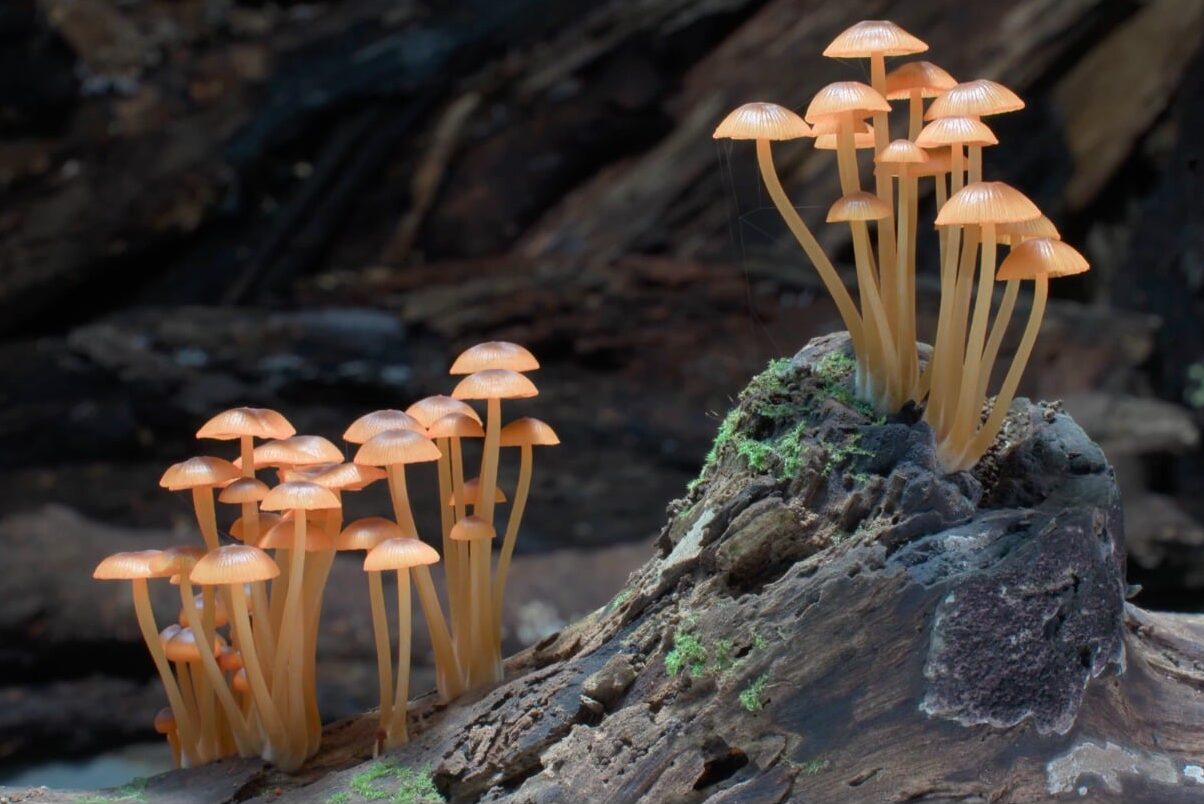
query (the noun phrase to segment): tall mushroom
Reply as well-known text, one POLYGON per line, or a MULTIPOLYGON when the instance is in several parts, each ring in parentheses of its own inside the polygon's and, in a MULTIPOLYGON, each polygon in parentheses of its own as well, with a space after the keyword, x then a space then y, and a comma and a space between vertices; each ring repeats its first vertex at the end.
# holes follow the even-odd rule
MULTIPOLYGON (((481 605, 471 606, 469 640, 470 650, 467 659, 468 678, 471 689, 501 681, 501 670, 500 659, 495 660, 493 619, 489 607, 481 605)), ((497 533, 488 521, 476 515, 470 515, 458 521, 452 530, 452 539, 469 543, 470 567, 470 587, 477 598, 488 598, 490 594, 489 563, 490 546, 497 533)))
POLYGON ((154 615, 149 594, 148 579, 169 577, 171 572, 155 568, 162 552, 155 550, 115 553, 102 560, 95 569, 92 578, 99 580, 125 580, 130 582, 136 617, 142 636, 159 675, 176 722, 184 761, 191 766, 200 762, 196 727, 166 656, 154 615))
MULTIPOLYGON (((947 117, 971 117, 976 118, 1015 111, 1024 108, 1024 101, 1008 88, 996 82, 984 78, 957 84, 944 92, 932 102, 925 116, 929 121, 947 117)), ((980 143, 970 142, 969 147, 968 182, 982 181, 982 145, 995 143, 980 143)))
POLYGON ((914 141, 922 128, 924 111, 923 100, 936 98, 956 84, 956 80, 944 69, 928 61, 912 61, 901 65, 887 74, 883 93, 888 100, 909 100, 908 138, 914 141))
MULTIPOLYGON (((405 468, 408 464, 437 461, 440 453, 436 446, 424 435, 416 431, 394 429, 378 433, 362 444, 353 459, 357 463, 385 468, 388 474, 389 487, 396 520, 407 534, 417 534, 406 483, 405 468)), ((436 662, 436 680, 440 695, 446 701, 458 697, 463 691, 463 676, 452 644, 449 630, 428 567, 416 567, 414 574, 415 585, 428 627, 436 662)))
POLYGON ((522 417, 507 424, 501 431, 499 444, 503 447, 520 447, 520 471, 513 504, 499 557, 495 580, 493 585, 494 603, 494 640, 500 643, 503 602, 510 564, 530 490, 533 468, 533 447, 558 445, 560 441, 554 430, 546 423, 533 417, 522 417))

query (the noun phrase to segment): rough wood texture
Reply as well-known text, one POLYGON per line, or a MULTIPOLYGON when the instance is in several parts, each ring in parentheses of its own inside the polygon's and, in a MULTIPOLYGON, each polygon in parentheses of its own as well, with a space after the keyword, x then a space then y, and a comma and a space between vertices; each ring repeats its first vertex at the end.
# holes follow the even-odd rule
MULTIPOLYGON (((906 413, 882 422, 849 405, 847 337, 814 340, 792 362, 773 365, 744 392, 696 489, 673 506, 654 555, 610 604, 507 662, 507 681, 480 697, 441 707, 418 701, 411 743, 385 758, 400 767, 429 770, 431 780, 451 801, 982 801, 1040 802, 1056 798, 1135 802, 1199 801, 1204 790, 1197 759, 1204 748, 1203 620, 1148 612, 1125 603, 1123 530, 1118 489, 1103 452, 1056 406, 1015 403, 1002 439, 975 472, 943 477, 935 468, 931 432, 906 413)), ((144 793, 150 801, 178 801, 210 779, 222 779, 234 800, 326 801, 361 784, 379 762, 365 757, 374 725, 370 716, 327 729, 328 748, 296 778, 283 777, 255 763, 231 763, 153 778, 144 793)), ((372 777, 372 786, 391 793, 399 779, 391 772, 372 777)))

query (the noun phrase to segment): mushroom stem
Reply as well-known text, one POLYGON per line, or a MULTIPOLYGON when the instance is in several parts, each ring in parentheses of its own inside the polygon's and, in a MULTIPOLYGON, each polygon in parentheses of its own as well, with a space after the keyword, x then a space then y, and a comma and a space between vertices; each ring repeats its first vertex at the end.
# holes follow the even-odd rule
POLYGON ((387 629, 388 625, 380 572, 367 571, 372 620, 377 658, 380 705, 379 720, 381 727, 387 729, 391 716, 393 684, 389 640, 387 629))
MULTIPOLYGON (((260 538, 259 526, 259 513, 257 504, 253 502, 244 502, 241 506, 241 512, 243 527, 244 543, 255 546, 260 538)), ((245 478, 255 478, 253 436, 243 434, 240 438, 240 453, 242 473, 245 478)))
MULTIPOLYGON (((469 683, 471 687, 490 683, 492 674, 487 668, 489 652, 485 646, 491 632, 491 621, 486 619, 487 614, 483 606, 472 606, 470 626, 471 653, 469 660, 469 683)), ((488 544, 482 539, 474 539, 469 542, 470 566, 470 587, 478 594, 486 591, 489 585, 487 555, 488 544)))
POLYGON ((196 751, 197 740, 193 722, 162 645, 150 600, 147 580, 143 578, 131 579, 133 598, 136 616, 142 636, 158 672, 175 719, 184 757, 190 765, 199 764, 199 757, 196 751))
POLYGON ((296 765, 286 767, 290 760, 288 735, 281 716, 268 689, 260 659, 257 653, 244 595, 232 595, 232 619, 233 627, 243 645, 242 658, 256 715, 267 734, 267 743, 264 754, 265 759, 277 763, 286 771, 295 769, 296 765))
POLYGON ((924 418, 934 430, 939 432, 939 424, 946 399, 940 392, 944 374, 943 370, 951 336, 953 310, 956 287, 958 252, 960 241, 960 231, 955 227, 944 227, 950 230, 945 233, 941 275, 938 319, 933 351, 921 383, 928 387, 928 401, 924 418))
POLYGON ((769 140, 757 139, 756 144, 758 163, 763 181, 775 206, 800 245, 809 258, 836 305, 853 342, 854 350, 860 361, 866 356, 861 315, 827 255, 790 201, 779 180, 772 158, 771 144, 769 140))
POLYGON ((909 93, 909 121, 908 138, 913 141, 918 137, 923 125, 923 101, 922 90, 919 88, 912 88, 909 93))
MULTIPOLYGON (((450 566, 445 568, 455 573, 459 603, 452 611, 455 647, 461 672, 461 682, 465 683, 471 650, 469 610, 471 606, 470 591, 468 580, 468 552, 466 544, 460 541, 453 541, 450 555, 454 556, 454 569, 450 566)), ((462 446, 462 438, 451 438, 451 463, 455 522, 465 518, 467 506, 464 497, 464 466, 462 446)))
POLYGON ((942 439, 948 436, 955 424, 958 408, 960 382, 964 373, 967 350, 966 340, 972 288, 980 241, 979 226, 967 226, 963 236, 965 241, 960 259, 954 296, 949 351, 943 364, 944 373, 940 392, 944 400, 938 429, 942 439))
POLYGON ((895 276, 897 284, 895 295, 897 328, 896 333, 901 377, 906 397, 914 398, 918 358, 915 345, 914 286, 914 256, 915 224, 913 202, 915 195, 915 180, 907 167, 903 165, 898 177, 899 191, 897 242, 897 266, 895 276))
POLYGON ((188 627, 192 629, 200 654, 200 662, 210 689, 216 696, 228 720, 240 756, 249 757, 254 755, 253 745, 254 741, 249 734, 239 708, 213 655, 213 647, 215 640, 215 632, 205 630, 193 604, 194 596, 191 582, 185 573, 181 573, 179 588, 188 627))
POLYGON ((254 621, 253 635, 256 640, 256 647, 261 660, 268 666, 272 666, 274 658, 275 637, 271 619, 267 593, 263 583, 251 584, 252 606, 254 621))
MULTIPOLYGON (((899 322, 896 318, 896 253, 896 244, 894 226, 894 207, 889 174, 883 170, 874 170, 876 195, 891 208, 891 214, 877 221, 879 286, 885 309, 887 322, 894 340, 899 342, 899 322)), ((874 136, 874 153, 879 153, 888 146, 889 128, 888 112, 878 111, 873 114, 874 136)), ((884 97, 886 93, 885 56, 880 52, 871 53, 871 86, 884 97)))
POLYGON ((438 505, 440 516, 445 579, 449 606, 449 616, 453 624, 457 622, 459 609, 462 603, 455 543, 450 537, 450 532, 454 523, 455 511, 448 503, 449 496, 454 494, 452 474, 450 438, 436 439, 436 445, 441 453, 437 463, 438 481, 438 505))
POLYGON ((196 705, 195 689, 186 662, 173 662, 177 681, 183 705, 196 729, 193 735, 198 762, 206 762, 211 759, 205 737, 204 730, 204 720, 196 705))
POLYGON ((519 529, 529 494, 533 468, 533 448, 531 444, 523 444, 521 448, 520 473, 498 563, 493 591, 493 606, 495 618, 493 625, 494 640, 500 645, 501 633, 502 608, 509 569, 519 529))
POLYGON ((1048 275, 1042 274, 1035 279, 1034 297, 1025 330, 1011 365, 998 393, 992 410, 986 421, 955 461, 951 470, 963 470, 972 467, 992 443, 1000 430, 1009 410, 1038 334, 1046 305, 1048 293, 1048 275))
POLYGON ((303 664, 304 698, 303 704, 307 729, 306 756, 311 756, 318 751, 321 741, 321 718, 317 703, 316 670, 316 656, 324 589, 333 563, 335 552, 331 550, 317 553, 307 567, 306 578, 308 589, 304 617, 305 635, 303 664))
POLYGON ((286 745, 291 760, 295 761, 292 756, 297 753, 294 743, 304 739, 304 720, 298 721, 298 707, 303 719, 302 678, 303 635, 301 619, 305 562, 306 511, 295 510, 294 515, 294 542, 290 557, 288 587, 279 634, 272 677, 272 695, 280 710, 281 717, 287 725, 289 741, 286 745))
POLYGON ((968 182, 971 183, 982 181, 982 166, 983 146, 980 144, 972 144, 968 146, 969 159, 968 162, 968 182))
MULTIPOLYGON (((498 680, 494 671, 485 669, 494 657, 492 642, 493 622, 490 563, 492 543, 472 541, 469 546, 469 559, 472 564, 472 593, 479 611, 480 629, 474 653, 481 663, 484 677, 493 680, 498 680)), ((487 408, 486 429, 481 470, 480 496, 474 512, 492 526, 500 455, 501 399, 486 399, 487 408)))
POLYGON ((396 688, 386 742, 386 747, 393 748, 408 741, 407 727, 411 645, 411 601, 410 580, 408 570, 399 568, 397 575, 398 636, 397 657, 397 679, 396 688))
POLYGON ((985 399, 994 364, 1013 313, 1018 294, 1020 284, 1019 280, 1011 280, 1006 283, 1006 288, 994 321, 984 354, 977 392, 980 410, 985 399))
POLYGON ((179 769, 181 766, 181 743, 177 730, 171 730, 166 735, 166 739, 169 745, 172 757, 172 765, 173 769, 179 769))
MULTIPOLYGON (((967 441, 974 431, 979 409, 974 408, 985 341, 995 281, 996 251, 996 232, 994 223, 986 222, 981 225, 982 248, 981 268, 961 379, 955 415, 952 424, 952 432, 955 444, 967 441)), ((967 286, 972 279, 967 276, 967 286)))

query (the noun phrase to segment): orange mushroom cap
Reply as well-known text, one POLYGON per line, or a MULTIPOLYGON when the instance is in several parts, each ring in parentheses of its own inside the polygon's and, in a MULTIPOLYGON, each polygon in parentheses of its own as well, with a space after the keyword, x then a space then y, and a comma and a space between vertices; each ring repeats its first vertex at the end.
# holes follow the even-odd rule
POLYGON ((167 735, 175 732, 177 728, 175 717, 170 708, 162 708, 156 715, 153 722, 154 729, 158 734, 167 735))
POLYGON ((247 436, 263 439, 285 439, 295 434, 295 429, 282 414, 270 409, 246 407, 239 407, 222 412, 213 417, 198 430, 196 437, 200 439, 231 440, 247 436))
POLYGON ((269 487, 257 478, 241 477, 226 485, 221 491, 218 496, 219 501, 230 504, 236 504, 258 502, 264 498, 269 491, 269 487))
POLYGON ((455 375, 466 375, 489 369, 504 369, 517 372, 526 372, 536 370, 541 367, 534 355, 525 348, 517 344, 501 341, 495 341, 478 344, 466 350, 457 357, 448 373, 455 375))
POLYGON ((341 508, 341 504, 337 496, 329 489, 312 482, 298 481, 283 483, 273 488, 260 504, 265 511, 278 511, 330 509, 341 508))
POLYGON ((808 122, 814 123, 823 117, 836 114, 851 113, 856 117, 864 117, 876 112, 890 112, 890 106, 886 99, 869 85, 854 81, 833 82, 819 90, 808 106, 805 117, 808 122))
POLYGON ((104 558, 95 568, 92 578, 99 580, 124 580, 147 579, 168 577, 173 573, 160 569, 158 561, 163 553, 158 550, 142 550, 115 553, 104 558))
MULTIPOLYGON (((840 115, 829 115, 818 119, 812 127, 813 134, 817 137, 824 135, 833 135, 839 132, 842 120, 840 115)), ((873 133, 873 128, 864 119, 853 119, 851 129, 854 135, 873 133)))
POLYGON ((930 62, 921 60, 904 63, 887 74, 886 79, 886 96, 888 100, 908 99, 913 90, 920 90, 921 97, 926 98, 936 97, 956 84, 956 80, 944 69, 930 62))
MULTIPOLYGON (((853 147, 857 150, 874 148, 876 144, 873 126, 866 126, 866 130, 853 134, 853 147)), ((837 150, 839 146, 838 134, 823 134, 816 137, 814 146, 818 150, 837 150)))
MULTIPOLYGON (((463 504, 467 506, 475 506, 479 504, 480 500, 481 482, 479 477, 475 477, 465 482, 462 487, 463 504)), ((494 503, 506 503, 507 499, 500 487, 495 486, 494 503)), ((448 496, 447 507, 454 507, 456 503, 456 496, 454 492, 448 496)))
POLYGON ((424 462, 437 461, 442 454, 436 445, 422 433, 409 430, 387 430, 374 436, 361 446, 354 457, 354 462, 374 466, 386 466, 424 462))
POLYGON ((863 20, 841 32, 823 51, 824 56, 832 58, 862 58, 877 54, 888 56, 899 56, 928 51, 928 45, 893 22, 885 20, 863 20))
POLYGON ((354 463, 343 463, 329 468, 312 478, 312 482, 333 490, 348 491, 359 491, 377 481, 387 477, 387 473, 377 467, 354 463))
POLYGON ((960 225, 994 223, 1012 223, 1038 217, 1042 214, 1034 203, 1018 190, 1005 183, 996 181, 970 183, 950 197, 940 210, 936 219, 936 225, 960 225))
POLYGON ((908 139, 897 139, 892 141, 884 148, 875 155, 875 162, 886 165, 909 165, 926 163, 929 157, 923 148, 908 139))
POLYGON ((495 538, 496 532, 492 525, 482 518, 475 515, 471 515, 459 520, 452 528, 449 535, 451 539, 459 541, 485 540, 495 538))
POLYGON ((426 434, 430 439, 447 438, 485 438, 485 431, 480 421, 460 413, 450 413, 433 422, 426 430, 426 434))
MULTIPOLYGON (((193 663, 200 661, 200 649, 193 631, 186 627, 180 627, 163 642, 167 660, 172 662, 193 663)), ((214 635, 213 656, 218 656, 226 644, 224 639, 219 635, 214 635)), ((161 637, 167 632, 166 628, 161 637)))
MULTIPOLYGON (((281 517, 277 514, 265 511, 258 514, 258 521, 259 533, 264 533, 281 520, 281 517)), ((229 536, 240 541, 245 541, 245 526, 243 517, 239 517, 231 525, 229 529, 229 536)))
POLYGON ((1014 246, 1000 265, 996 275, 998 281, 1033 279, 1042 275, 1055 278, 1084 273, 1090 269, 1090 265, 1082 254, 1064 242, 1050 238, 1034 238, 1014 246))
POLYGON ((951 145, 994 145, 998 143, 998 139, 989 127, 975 117, 943 117, 926 124, 916 139, 916 144, 923 148, 941 147, 951 145))
POLYGON ((370 412, 362 416, 353 422, 343 434, 343 439, 349 443, 358 444, 363 444, 374 436, 388 430, 411 430, 421 432, 426 426, 416 418, 403 411, 391 409, 370 412))
POLYGON ((417 538, 392 538, 381 542, 371 549, 366 555, 363 567, 365 571, 375 572, 407 569, 413 567, 433 564, 439 562, 439 553, 434 549, 417 538))
POLYGON ((451 413, 459 413, 469 417, 481 424, 481 419, 475 410, 471 406, 464 402, 445 395, 435 395, 419 400, 408 407, 405 412, 419 422, 422 427, 429 428, 435 421, 451 413))
MULTIPOLYGON (((342 462, 344 457, 340 449, 327 439, 319 436, 307 435, 297 435, 286 439, 268 442, 256 447, 253 454, 256 466, 290 467, 342 462)), ((235 461, 236 465, 240 465, 242 461, 235 461)))
POLYGON ((371 550, 382 542, 391 539, 416 539, 417 534, 407 532, 397 523, 383 517, 373 516, 355 520, 347 525, 335 540, 335 549, 340 551, 371 550))
POLYGON ((504 447, 535 446, 550 446, 560 444, 560 439, 551 426, 539 419, 532 417, 521 417, 506 424, 500 431, 500 446, 504 447))
POLYGON ((794 112, 774 103, 758 102, 744 104, 730 112, 716 128, 711 136, 715 139, 784 141, 812 136, 812 132, 805 121, 794 112))
POLYGON ((942 117, 963 116, 979 117, 1015 111, 1024 108, 1024 101, 1010 89, 1003 85, 987 79, 979 79, 961 83, 950 88, 932 102, 925 115, 925 120, 934 120, 942 117))
POLYGON ((1061 239, 1060 234, 1054 224, 1047 216, 1042 216, 1028 220, 1000 225, 998 231, 1000 242, 1007 243, 1014 245, 1029 239, 1040 238, 1061 239))
MULTIPOLYGON (((260 550, 277 549, 291 549, 295 548, 296 520, 292 519, 283 519, 266 532, 257 545, 260 550)), ((335 541, 320 524, 314 523, 308 523, 304 537, 304 551, 309 552, 326 552, 335 550, 335 541)))
POLYGON ((872 193, 864 192, 857 192, 845 196, 839 199, 830 207, 826 220, 830 222, 845 222, 879 220, 890 216, 891 212, 890 205, 872 193))
POLYGON ((166 470, 160 480, 160 486, 173 491, 218 486, 242 476, 240 470, 233 464, 220 458, 208 456, 198 456, 173 465, 166 470))
POLYGON ((193 583, 200 585, 226 585, 250 583, 267 580, 279 576, 279 567, 271 557, 261 549, 247 545, 239 544, 221 546, 207 553, 192 569, 190 577, 193 583))
POLYGON ((460 381, 452 393, 456 399, 502 399, 525 398, 537 396, 539 391, 530 380, 520 373, 505 369, 486 369, 472 374, 460 381))
POLYGON ((218 664, 220 669, 224 672, 235 672, 243 668, 244 662, 241 653, 233 648, 228 647, 223 650, 218 658, 218 664))

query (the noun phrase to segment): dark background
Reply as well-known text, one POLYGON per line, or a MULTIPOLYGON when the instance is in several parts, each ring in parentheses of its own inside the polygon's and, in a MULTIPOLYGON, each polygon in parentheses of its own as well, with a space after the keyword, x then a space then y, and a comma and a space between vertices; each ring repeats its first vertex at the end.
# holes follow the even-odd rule
MULTIPOLYGON (((860 18, 891 18, 931 44, 928 57, 962 79, 990 77, 1011 85, 1029 101, 1026 110, 989 120, 1003 144, 986 152, 986 172, 1029 193, 1094 265, 1088 277, 1060 282, 1026 381, 1027 393, 1061 399, 1108 451, 1124 484, 1132 579, 1145 606, 1197 609, 1204 580, 1204 456, 1196 438, 1204 401, 1204 291, 1204 135, 1204 4, 1195 0, 1015 0, 1004 5, 932 0, 657 0, 259 3, 218 0, 5 0, 0 16, 0 550, 0 766, 146 739, 159 700, 123 588, 89 581, 91 566, 109 551, 195 540, 187 500, 156 488, 162 468, 199 450, 190 435, 213 412, 242 403, 278 407, 302 430, 335 439, 356 415, 451 389, 445 368, 460 349, 484 339, 518 340, 542 358, 541 397, 511 408, 552 422, 564 445, 537 453, 536 483, 507 616, 512 649, 607 601, 646 553, 667 504, 697 472, 719 418, 752 372, 839 323, 833 307, 759 190, 750 144, 713 144, 709 132, 731 106, 769 99, 800 110, 825 82, 865 78, 865 64, 820 58, 833 35, 860 18)), ((371 648, 359 569, 349 560, 336 569, 324 629, 322 673, 327 717, 355 712, 373 697, 371 648)), ((814 222, 837 194, 831 155, 791 143, 776 150, 785 185, 814 222)), ((821 238, 847 264, 845 232, 828 226, 821 238)), ((350 505, 352 515, 385 510, 377 491, 350 505)), ((227 444, 200 448, 230 457, 227 444)))

